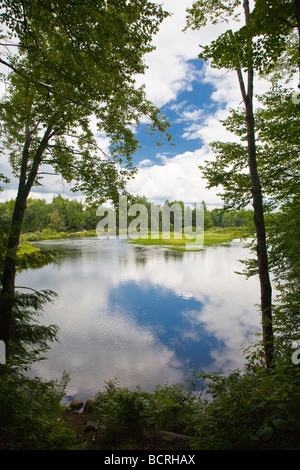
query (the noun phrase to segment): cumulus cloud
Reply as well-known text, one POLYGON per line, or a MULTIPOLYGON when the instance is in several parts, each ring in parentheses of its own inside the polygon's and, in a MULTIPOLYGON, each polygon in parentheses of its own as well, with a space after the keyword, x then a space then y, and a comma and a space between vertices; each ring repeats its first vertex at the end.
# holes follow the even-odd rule
MULTIPOLYGON (((164 0, 162 3, 165 10, 172 14, 163 21, 159 31, 154 38, 153 43, 156 48, 154 51, 147 55, 145 61, 148 69, 144 75, 137 78, 137 85, 145 84, 147 94, 150 100, 160 107, 177 98, 179 91, 189 90, 191 86, 191 82, 197 77, 198 72, 190 61, 197 59, 200 51, 200 44, 204 47, 229 27, 226 25, 209 25, 198 31, 194 31, 190 28, 185 31, 187 13, 186 9, 191 7, 195 0, 164 0)), ((233 29, 235 25, 231 25, 233 29)))
MULTIPOLYGON (((200 31, 187 30, 183 32, 186 22, 186 9, 192 6, 194 0, 165 0, 161 2, 165 10, 170 12, 171 16, 165 19, 153 41, 156 49, 145 57, 147 68, 146 73, 136 79, 137 86, 144 84, 148 98, 158 107, 168 106, 176 115, 173 124, 179 125, 181 133, 174 136, 175 141, 178 136, 186 142, 186 150, 181 147, 180 154, 171 156, 166 152, 157 154, 146 149, 138 164, 139 171, 135 179, 129 183, 128 188, 131 192, 145 195, 151 200, 178 199, 197 202, 205 201, 212 204, 219 204, 221 199, 216 196, 217 191, 209 191, 205 188, 206 182, 202 179, 198 167, 204 160, 213 158, 208 147, 209 143, 215 140, 232 140, 233 136, 226 131, 219 120, 226 118, 231 107, 235 107, 242 101, 235 72, 212 69, 208 63, 202 64, 198 58, 200 47, 209 43, 228 28, 226 24, 207 26, 200 31), (209 97, 210 106, 202 107, 191 100, 181 98, 180 93, 189 91, 207 84, 211 90, 209 97)), ((60 179, 48 176, 43 182, 43 187, 35 188, 32 194, 36 197, 42 194, 48 199, 59 193, 69 197, 74 197, 67 186, 62 184, 60 179)), ((97 135, 99 146, 104 152, 109 153, 109 139, 98 132, 95 118, 91 118, 91 124, 94 134, 97 135)), ((12 194, 17 182, 13 180, 6 193, 0 194, 3 199, 12 194)), ((232 29, 236 28, 236 24, 229 24, 232 29)), ((263 84, 258 85, 263 89, 263 84)))
POLYGON ((221 200, 217 195, 218 190, 212 190, 208 191, 206 188, 206 182, 201 176, 199 165, 203 164, 204 160, 208 160, 212 158, 208 148, 204 146, 194 152, 186 152, 175 157, 171 158, 164 156, 164 165, 157 164, 141 168, 135 178, 128 185, 128 190, 134 194, 141 194, 145 196, 150 200, 156 202, 163 202, 168 199, 171 200, 182 200, 185 204, 200 203, 204 200, 208 204, 217 205, 221 205, 221 200))
POLYGON ((140 161, 138 166, 140 167, 149 166, 153 164, 153 161, 149 159, 145 159, 141 161, 140 161))
MULTIPOLYGON (((201 63, 198 57, 200 50, 199 45, 205 46, 230 27, 234 30, 240 27, 239 23, 215 25, 209 25, 199 31, 188 30, 183 33, 186 21, 186 8, 191 7, 194 0, 166 0, 163 4, 166 10, 171 12, 172 16, 164 21, 154 41, 157 49, 147 57, 148 70, 144 76, 140 78, 140 82, 145 84, 148 97, 159 107, 167 105, 177 116, 173 124, 181 124, 182 130, 180 137, 186 141, 188 150, 193 144, 193 150, 185 152, 171 158, 165 153, 155 156, 160 159, 159 164, 149 164, 155 159, 147 154, 147 166, 143 163, 139 165, 140 169, 136 177, 128 186, 130 191, 145 195, 151 200, 179 199, 188 202, 200 202, 204 199, 208 204, 219 205, 223 202, 217 195, 220 189, 216 190, 206 190, 206 182, 202 179, 198 166, 206 160, 210 160, 214 158, 209 149, 209 144, 214 141, 239 141, 236 137, 225 129, 221 121, 227 117, 231 108, 236 108, 243 103, 236 72, 212 68, 209 63, 201 63), (191 100, 178 100, 180 92, 189 91, 194 87, 194 94, 205 85, 209 86, 210 91, 209 99, 210 105, 203 106, 193 103, 191 93, 191 100), (195 149, 199 142, 199 147, 195 149)), ((268 87, 267 82, 258 79, 255 89, 257 93, 265 92, 268 87)))
POLYGON ((148 69, 144 75, 137 77, 137 85, 145 85, 148 98, 158 106, 160 107, 177 98, 178 92, 189 88, 194 75, 194 69, 188 61, 196 58, 199 51, 196 32, 190 31, 184 34, 182 31, 185 26, 186 8, 191 6, 192 1, 182 0, 165 0, 163 4, 164 9, 172 14, 165 19, 160 28, 159 32, 154 38, 153 43, 156 48, 156 50, 146 56, 145 61, 148 69))

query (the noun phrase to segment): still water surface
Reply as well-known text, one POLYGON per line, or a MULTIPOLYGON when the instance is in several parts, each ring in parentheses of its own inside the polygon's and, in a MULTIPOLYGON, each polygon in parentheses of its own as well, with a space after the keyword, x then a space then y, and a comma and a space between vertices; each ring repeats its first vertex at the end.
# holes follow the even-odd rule
POLYGON ((232 370, 243 365, 242 349, 252 334, 260 330, 260 320, 257 306, 259 299, 259 287, 257 278, 246 279, 234 272, 243 270, 240 261, 249 255, 239 240, 225 245, 210 247, 200 252, 178 252, 162 247, 132 245, 123 240, 103 240, 93 238, 87 239, 42 242, 43 247, 60 250, 59 262, 36 269, 30 269, 18 274, 17 284, 29 286, 36 289, 52 289, 59 295, 53 304, 47 304, 40 322, 44 324, 56 324, 59 328, 59 343, 53 343, 46 360, 35 364, 31 373, 47 380, 61 378, 64 370, 71 376, 67 391, 69 398, 77 397, 84 400, 95 395, 104 385, 106 380, 117 378, 124 387, 135 388, 138 384, 145 390, 151 390, 157 383, 184 382, 193 367, 206 371, 232 370))

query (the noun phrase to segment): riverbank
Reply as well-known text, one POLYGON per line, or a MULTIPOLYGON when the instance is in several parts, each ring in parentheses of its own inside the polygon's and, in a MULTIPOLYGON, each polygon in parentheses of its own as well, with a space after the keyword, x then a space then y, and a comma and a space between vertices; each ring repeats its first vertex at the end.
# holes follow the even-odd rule
POLYGON ((33 245, 29 242, 21 242, 18 249, 17 254, 17 269, 21 270, 29 268, 38 268, 43 266, 53 261, 54 260, 54 256, 51 252, 42 250, 40 248, 33 245))
POLYGON ((88 237, 96 237, 97 235, 96 230, 79 232, 59 232, 49 229, 45 229, 40 231, 22 234, 20 238, 20 242, 17 254, 17 261, 18 269, 37 268, 49 263, 55 260, 55 254, 48 250, 44 250, 32 243, 41 241, 50 240, 70 239, 88 237))
POLYGON ((152 245, 157 246, 164 246, 170 249, 178 251, 201 251, 205 247, 224 243, 228 243, 238 238, 243 238, 245 235, 245 227, 238 227, 236 228, 217 228, 204 231, 203 236, 199 237, 198 243, 184 236, 176 236, 174 233, 168 234, 169 236, 164 238, 162 233, 147 237, 130 239, 130 243, 134 244, 150 246, 152 245))
MULTIPOLYGON (((241 227, 237 228, 221 228, 211 229, 204 232, 203 238, 200 239, 198 244, 185 237, 177 237, 172 232, 168 238, 163 238, 163 233, 157 233, 154 237, 149 235, 149 238, 128 238, 127 241, 131 244, 146 246, 162 246, 172 250, 181 252, 190 251, 201 251, 208 246, 217 245, 225 243, 229 243, 235 239, 242 238, 245 236, 245 228, 241 227)), ((18 269, 38 268, 55 260, 55 254, 48 250, 44 250, 31 243, 48 240, 59 240, 97 237, 96 230, 80 232, 58 232, 48 229, 42 230, 44 231, 22 234, 18 251, 18 269)))
POLYGON ((127 432, 119 438, 117 443, 112 446, 106 441, 102 439, 98 431, 99 424, 93 420, 93 416, 90 412, 84 411, 79 413, 71 409, 66 409, 61 412, 60 419, 64 426, 72 431, 76 435, 77 445, 85 450, 179 450, 191 450, 191 437, 171 432, 154 430, 143 432, 139 429, 138 432, 127 432))
MULTIPOLYGON (((128 238, 127 241, 132 244, 148 246, 164 246, 170 249, 178 251, 201 251, 205 246, 218 245, 224 243, 228 243, 235 239, 245 237, 246 231, 246 227, 226 227, 222 228, 215 228, 204 231, 203 237, 200 237, 198 244, 186 237, 171 232, 166 236, 162 233, 149 234, 147 237, 128 238)), ((35 242, 49 240, 67 239, 97 237, 96 230, 77 232, 59 232, 49 229, 45 229, 41 231, 23 234, 22 233, 20 246, 18 254, 25 261, 30 258, 38 258, 38 253, 42 257, 41 248, 32 245, 31 242, 35 242)))

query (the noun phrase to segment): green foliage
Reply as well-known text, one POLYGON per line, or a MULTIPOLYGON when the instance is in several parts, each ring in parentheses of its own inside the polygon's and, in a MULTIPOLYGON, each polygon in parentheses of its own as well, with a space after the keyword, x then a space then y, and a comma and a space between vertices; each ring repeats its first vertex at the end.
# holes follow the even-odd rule
POLYGON ((167 430, 175 432, 192 432, 192 426, 194 417, 197 410, 197 403, 193 394, 185 388, 183 384, 168 384, 164 385, 158 385, 154 390, 151 396, 150 405, 151 415, 156 427, 159 429, 167 430))
POLYGON ((227 0, 223 1, 219 0, 211 0, 207 1, 203 0, 198 0, 193 3, 192 8, 187 9, 188 16, 187 17, 187 27, 191 27, 194 29, 198 29, 204 26, 209 22, 212 24, 216 24, 220 22, 227 22, 231 18, 238 20, 239 16, 236 12, 236 8, 241 5, 241 0, 233 0, 235 1, 227 0))
POLYGON ((256 120, 259 166, 266 197, 278 206, 290 201, 295 195, 299 194, 299 184, 300 164, 299 160, 300 140, 300 121, 299 116, 300 104, 295 104, 292 99, 294 91, 293 88, 284 87, 274 84, 270 90, 259 98, 261 105, 256 113, 256 120))
POLYGON ((143 392, 139 389, 132 391, 125 387, 120 387, 117 381, 108 381, 104 390, 96 396, 96 404, 93 408, 93 412, 100 422, 99 433, 103 439, 113 443, 127 432, 139 431, 140 432, 147 428, 149 415, 147 411, 148 405, 149 395, 143 392))
POLYGON ((0 441, 2 448, 12 450, 71 450, 76 448, 76 436, 74 432, 64 427, 60 417, 60 413, 62 409, 61 401, 64 395, 68 378, 65 374, 60 382, 54 381, 44 382, 37 378, 31 379, 14 369, 8 371, 0 376, 0 441))
MULTIPOLYGON (((96 215, 96 207, 92 205, 88 205, 76 200, 68 200, 59 195, 54 197, 51 203, 47 203, 44 199, 28 199, 22 227, 22 233, 41 232, 46 229, 55 232, 63 231, 70 232, 75 232, 85 230, 91 230, 96 228, 99 219, 96 215)), ((9 233, 14 206, 14 201, 10 200, 0 204, 0 228, 2 233, 9 233)), ((37 241, 38 239, 31 238, 31 241, 37 241)))
POLYGON ((268 234, 268 238, 270 247, 270 266, 273 273, 274 280, 277 290, 277 294, 274 300, 275 313, 274 320, 274 325, 277 332, 277 347, 282 355, 286 350, 289 352, 292 344, 300 340, 299 326, 300 320, 300 247, 299 243, 300 237, 300 195, 296 194, 293 198, 283 206, 282 211, 274 217, 273 225, 268 234))
MULTIPOLYGON (((289 58, 284 64, 287 72, 294 71, 298 62, 297 53, 297 43, 294 39, 294 30, 296 24, 294 0, 281 0, 275 2, 271 0, 257 0, 254 4, 252 11, 247 16, 246 24, 235 31, 230 29, 220 35, 208 45, 203 47, 199 57, 204 60, 211 60, 213 67, 221 68, 225 67, 234 70, 248 68, 250 61, 254 68, 262 74, 270 73, 278 68, 278 62, 288 50, 289 58)), ((216 24, 233 20, 240 21, 240 12, 238 7, 242 5, 242 0, 212 0, 206 1, 198 0, 193 3, 192 8, 187 8, 187 28, 199 29, 207 25, 207 23, 216 24)))
MULTIPOLYGON (((88 231, 95 230, 100 219, 96 212, 96 206, 92 205, 86 205, 81 202, 65 199, 60 196, 56 196, 51 203, 38 199, 28 199, 27 207, 23 221, 21 241, 38 241, 42 239, 57 238, 57 232, 65 232, 62 236, 82 231, 88 231)), ((222 209, 215 209, 209 210, 204 204, 204 223, 205 229, 216 227, 244 227, 253 225, 253 212, 249 210, 226 211, 222 209)), ((8 231, 13 211, 14 201, 11 200, 4 203, 0 203, 0 222, 3 227, 3 232, 8 231)), ((152 204, 143 197, 139 198, 135 197, 132 202, 142 204, 147 208, 149 228, 151 227, 151 209, 154 205, 152 204)), ((196 222, 196 209, 191 209, 192 214, 192 225, 195 226, 196 222)), ((184 204, 180 201, 166 202, 166 204, 172 205, 177 203, 184 204)), ((170 213, 171 231, 173 230, 172 221, 173 212, 170 213)), ((118 210, 117 212, 116 221, 118 225, 118 210)), ((184 217, 184 212, 182 209, 182 217, 184 217)), ((131 220, 129 215, 128 224, 131 220)), ((162 207, 157 205, 158 208, 162 207)))
MULTIPOLYGON (((38 268, 43 266, 54 261, 54 255, 50 251, 42 250, 37 247, 32 245, 31 243, 26 242, 20 244, 17 254, 17 269, 20 270, 31 268, 38 268)), ((38 241, 34 240, 33 236, 31 241, 38 241)))
POLYGON ((187 434, 193 437, 192 448, 196 450, 280 450, 299 449, 300 425, 300 368, 292 363, 291 356, 277 362, 277 366, 269 371, 259 364, 259 358, 256 353, 248 355, 248 363, 243 371, 237 370, 225 375, 218 373, 208 374, 193 372, 186 385, 180 384, 159 385, 151 392, 144 392, 139 388, 133 391, 119 385, 117 381, 107 382, 105 389, 96 396, 95 417, 100 422, 99 431, 101 439, 113 446, 118 445, 125 436, 140 436, 154 430, 166 430, 187 434))
POLYGON ((197 405, 193 395, 188 391, 182 385, 176 384, 161 386, 157 386, 153 392, 145 392, 138 388, 132 391, 125 387, 121 387, 117 381, 108 381, 104 390, 97 395, 96 400, 96 404, 93 410, 95 416, 100 422, 99 432, 102 439, 106 440, 112 444, 129 433, 137 433, 141 435, 153 429, 159 429, 184 432, 191 424, 197 405))
MULTIPOLYGON (((293 195, 298 192, 300 167, 299 163, 300 135, 299 104, 295 104, 292 100, 294 89, 273 84, 269 91, 262 95, 257 97, 259 104, 255 112, 256 144, 257 162, 265 203, 268 208, 280 207, 284 203, 290 200, 293 195)), ((220 186, 224 191, 224 201, 226 206, 235 208, 244 207, 251 202, 250 179, 246 172, 248 163, 246 142, 247 130, 245 123, 245 113, 243 109, 231 110, 228 117, 221 122, 227 130, 240 138, 240 143, 220 142, 210 143, 216 157, 215 161, 206 163, 200 168, 208 182, 208 187, 215 187, 220 186)))
POLYGON ((0 61, 10 69, 10 75, 4 79, 8 82, 7 93, 0 107, 4 145, 8 148, 13 172, 18 177, 23 196, 27 197, 33 185, 39 184, 43 172, 39 173, 39 168, 42 163, 49 165, 68 182, 73 182, 72 191, 81 190, 87 197, 105 200, 109 198, 116 200, 119 191, 124 191, 125 182, 136 173, 132 166, 131 156, 138 146, 133 127, 138 125, 143 116, 148 116, 151 130, 165 137, 168 124, 158 109, 147 100, 144 90, 134 86, 134 76, 145 71, 144 55, 153 49, 152 38, 167 15, 159 5, 146 1, 103 1, 75 3, 71 1, 37 1, 29 2, 2 0, 0 18, 7 34, 5 39, 8 50, 11 43, 10 39, 13 35, 19 46, 15 53, 0 57, 0 61), (109 154, 98 147, 97 132, 108 138, 110 142, 109 154), (91 117, 96 119, 97 131, 91 131, 91 117))
POLYGON ((243 372, 235 371, 227 376, 216 374, 203 376, 207 383, 207 397, 200 402, 200 411, 197 421, 198 434, 194 441, 194 448, 204 450, 278 450, 299 449, 300 425, 300 377, 299 368, 290 362, 278 364, 274 370, 267 372, 265 368, 256 366, 243 372))
POLYGON ((45 304, 53 301, 56 296, 54 292, 50 290, 36 291, 25 286, 20 286, 15 293, 13 307, 13 313, 12 320, 10 324, 10 340, 8 345, 9 353, 8 364, 17 364, 23 368, 28 367, 35 361, 42 359, 45 352, 49 348, 48 343, 57 340, 58 328, 54 325, 44 326, 39 324, 37 320, 37 316, 41 315, 45 304), (25 289, 32 292, 20 292, 25 289))

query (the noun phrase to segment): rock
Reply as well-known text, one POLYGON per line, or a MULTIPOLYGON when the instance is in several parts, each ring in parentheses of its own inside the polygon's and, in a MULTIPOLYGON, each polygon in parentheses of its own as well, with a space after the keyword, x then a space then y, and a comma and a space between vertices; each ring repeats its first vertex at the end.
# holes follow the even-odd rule
POLYGON ((84 412, 89 413, 93 412, 92 411, 92 409, 95 403, 95 400, 90 398, 90 399, 87 400, 84 405, 84 412))
POLYGON ((93 421, 89 421, 86 425, 84 431, 85 432, 92 432, 97 431, 98 427, 98 424, 97 423, 93 421))
POLYGON ((69 405, 71 409, 75 411, 79 411, 83 406, 84 405, 83 401, 79 400, 72 400, 69 405))
POLYGON ((162 439, 166 442, 176 444, 189 444, 192 439, 192 437, 172 432, 164 431, 159 431, 159 435, 161 439, 162 439))

